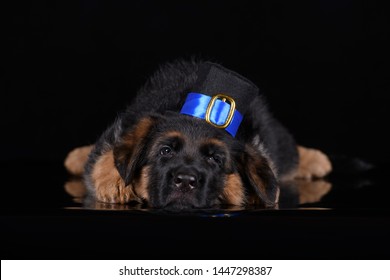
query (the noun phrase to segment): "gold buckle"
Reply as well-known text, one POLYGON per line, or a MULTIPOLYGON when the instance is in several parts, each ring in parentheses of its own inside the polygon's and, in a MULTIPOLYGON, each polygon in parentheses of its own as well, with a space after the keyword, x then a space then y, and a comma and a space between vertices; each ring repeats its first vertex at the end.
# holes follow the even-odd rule
POLYGON ((206 112, 205 118, 206 122, 218 128, 222 128, 223 129, 229 126, 233 118, 235 109, 235 103, 234 99, 226 95, 222 94, 218 94, 214 96, 213 96, 208 105, 206 112), (214 105, 217 99, 221 99, 224 102, 228 101, 230 104, 230 109, 228 115, 224 124, 220 125, 214 123, 210 120, 210 116, 214 105))

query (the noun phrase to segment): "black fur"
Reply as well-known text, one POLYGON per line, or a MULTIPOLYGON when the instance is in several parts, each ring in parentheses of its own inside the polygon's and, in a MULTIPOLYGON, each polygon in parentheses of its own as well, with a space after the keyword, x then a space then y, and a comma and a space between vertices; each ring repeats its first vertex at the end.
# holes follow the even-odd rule
MULTIPOLYGON (((277 190, 277 178, 287 174, 296 168, 298 157, 295 140, 288 132, 270 113, 262 93, 249 102, 244 118, 235 138, 223 130, 214 127, 199 119, 179 114, 188 93, 192 91, 198 77, 197 72, 203 62, 189 61, 177 61, 163 66, 151 76, 144 86, 139 91, 134 101, 100 137, 90 155, 85 171, 85 180, 91 195, 95 191, 91 178, 91 174, 94 165, 100 156, 110 149, 114 150, 114 155, 124 152, 120 148, 124 136, 132 132, 135 126, 141 119, 146 117, 153 118, 154 123, 147 136, 142 141, 142 147, 138 147, 136 159, 132 161, 129 168, 130 154, 126 163, 117 162, 116 166, 126 184, 137 181, 143 166, 147 165, 151 168, 149 185, 148 190, 150 198, 149 204, 153 207, 196 208, 212 207, 217 204, 222 204, 221 195, 227 174, 238 172, 247 187, 246 194, 255 193, 263 204, 267 206, 273 206, 277 190), (179 197, 171 192, 174 173, 181 169, 185 169, 184 173, 194 174, 198 184, 202 184, 202 190, 194 194, 184 194, 179 197), (165 131, 174 130, 178 131, 187 137, 187 143, 178 148, 171 143, 167 144, 175 155, 174 159, 163 151, 159 155, 155 142, 165 131), (212 162, 207 162, 207 152, 213 157, 214 151, 202 151, 202 147, 198 146, 199 139, 217 138, 227 146, 229 151, 224 151, 219 154, 215 153, 217 159, 212 162), (266 184, 266 194, 262 193, 254 186, 256 179, 251 177, 246 168, 257 169, 260 177, 266 184), (263 165, 254 167, 248 165, 260 158, 263 165)), ((205 150, 213 147, 204 147, 205 150)))

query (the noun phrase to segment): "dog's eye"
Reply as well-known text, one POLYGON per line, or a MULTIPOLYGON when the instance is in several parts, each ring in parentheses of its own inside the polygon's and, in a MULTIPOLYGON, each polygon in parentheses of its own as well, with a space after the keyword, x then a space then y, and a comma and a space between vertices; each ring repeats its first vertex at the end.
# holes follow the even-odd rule
POLYGON ((172 150, 171 147, 167 146, 163 146, 165 147, 161 148, 160 153, 160 155, 167 155, 171 154, 172 150))
POLYGON ((222 159, 217 155, 211 155, 213 156, 208 156, 207 159, 208 161, 217 163, 218 165, 222 165, 222 159))

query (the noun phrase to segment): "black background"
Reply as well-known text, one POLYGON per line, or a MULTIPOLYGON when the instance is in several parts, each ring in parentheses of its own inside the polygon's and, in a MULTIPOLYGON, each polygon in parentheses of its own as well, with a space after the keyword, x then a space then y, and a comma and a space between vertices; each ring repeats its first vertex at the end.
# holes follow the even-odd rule
POLYGON ((355 2, 346 0, 294 1, 85 1, 37 1, 16 4, 2 9, 5 19, 1 35, 3 48, 1 65, 3 72, 0 77, 1 107, 0 167, 2 174, 1 223, 5 228, 1 252, 7 258, 196 258, 332 258, 389 258, 389 224, 387 171, 390 150, 388 128, 390 40, 389 35, 390 20, 388 10, 373 1, 355 2), (321 149, 329 155, 355 157, 374 163, 380 169, 369 179, 333 176, 333 191, 315 206, 337 208, 333 211, 293 210, 247 212, 241 217, 223 219, 205 218, 201 216, 181 217, 117 211, 102 212, 62 208, 74 204, 64 190, 64 184, 69 178, 61 164, 68 152, 75 147, 93 143, 99 135, 114 119, 119 110, 123 110, 149 76, 161 63, 193 56, 218 62, 255 82, 266 93, 272 113, 293 133, 300 144, 321 149))
POLYGON ((272 111, 292 132, 300 144, 319 148, 330 154, 356 156, 375 163, 388 162, 390 149, 387 123, 390 85, 389 80, 389 20, 387 10, 374 2, 361 3, 346 0, 306 2, 286 1, 85 1, 76 2, 36 1, 7 8, 4 41, 4 72, 1 78, 2 161, 17 160, 61 162, 69 150, 77 146, 93 143, 102 131, 131 100, 137 90, 160 64, 174 59, 195 57, 212 60, 238 72, 255 82, 266 93, 272 111))

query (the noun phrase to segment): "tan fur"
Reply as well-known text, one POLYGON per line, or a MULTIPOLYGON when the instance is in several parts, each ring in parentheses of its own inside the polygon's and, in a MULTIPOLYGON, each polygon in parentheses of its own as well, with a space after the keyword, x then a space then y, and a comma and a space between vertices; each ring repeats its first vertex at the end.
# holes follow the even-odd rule
MULTIPOLYGON (((254 162, 253 164, 248 164, 247 168, 248 168, 249 173, 251 176, 251 178, 257 187, 262 193, 266 194, 266 187, 261 177, 259 175, 256 166, 260 166, 260 164, 254 162)), ((258 161, 260 160, 255 160, 258 161)))
POLYGON ((141 142, 148 133, 151 127, 154 123, 154 121, 150 118, 144 118, 139 121, 134 130, 130 133, 124 136, 124 143, 128 142, 127 145, 132 146, 136 143, 137 143, 141 142))
MULTIPOLYGON (((275 198, 275 203, 278 204, 279 203, 280 193, 280 188, 278 187, 276 191, 277 192, 275 198)), ((278 205, 275 206, 278 207, 278 205)))
POLYGON ((301 204, 310 203, 314 203, 320 201, 324 195, 326 195, 331 190, 332 186, 332 184, 324 180, 316 180, 312 181, 304 180, 296 180, 298 186, 299 194, 299 203, 301 204))
POLYGON ((150 167, 148 166, 146 166, 142 168, 140 179, 135 186, 135 192, 137 195, 139 197, 143 199, 148 200, 149 199, 148 188, 150 172, 150 167))
POLYGON ((114 148, 115 158, 117 162, 123 164, 127 164, 127 167, 133 166, 134 163, 137 159, 141 150, 142 144, 149 131, 151 127, 154 123, 153 119, 149 118, 142 118, 138 123, 132 131, 124 136, 122 143, 118 146, 114 148), (131 157, 129 161, 129 153, 131 153, 131 157))
POLYGON ((226 204, 235 205, 239 206, 244 204, 246 202, 245 200, 245 196, 243 184, 239 175, 235 173, 227 176, 227 177, 224 189, 223 196, 226 204))
POLYGON ((74 198, 82 198, 86 196, 87 195, 87 191, 86 187, 81 179, 77 179, 79 180, 73 180, 66 182, 64 188, 67 193, 74 198))
POLYGON ((128 202, 137 198, 133 191, 131 186, 125 186, 124 182, 117 170, 114 164, 114 159, 112 149, 101 156, 95 164, 91 175, 94 185, 96 189, 96 198, 100 201, 108 203, 119 203, 123 204, 128 202))
POLYGON ((224 149, 226 149, 226 146, 224 142, 214 138, 209 138, 211 139, 206 139, 208 140, 204 141, 204 144, 214 144, 214 145, 222 147, 224 149))
POLYGON ((306 179, 319 178, 323 177, 330 173, 332 169, 332 165, 328 157, 323 153, 321 151, 300 146, 298 146, 299 160, 299 165, 294 177, 297 178, 302 178, 306 179))
POLYGON ((270 208, 275 208, 278 198, 279 192, 278 189, 275 198, 271 200, 267 191, 267 186, 266 177, 264 177, 260 174, 264 172, 264 176, 272 176, 273 171, 269 165, 267 158, 259 156, 253 156, 257 154, 257 152, 254 148, 249 145, 246 145, 246 153, 250 157, 241 159, 245 166, 245 170, 248 176, 252 183, 262 195, 265 200, 266 201, 262 201, 257 195, 251 195, 248 199, 248 204, 265 204, 265 207, 270 208))
POLYGON ((71 151, 67 156, 64 162, 64 166, 68 171, 69 172, 74 175, 81 176, 84 172, 84 168, 87 161, 90 153, 94 146, 95 145, 91 145, 89 146, 85 146, 77 148, 71 151))
POLYGON ((170 138, 168 137, 175 137, 185 139, 185 136, 181 133, 177 131, 170 131, 166 133, 165 132, 164 137, 170 138))

